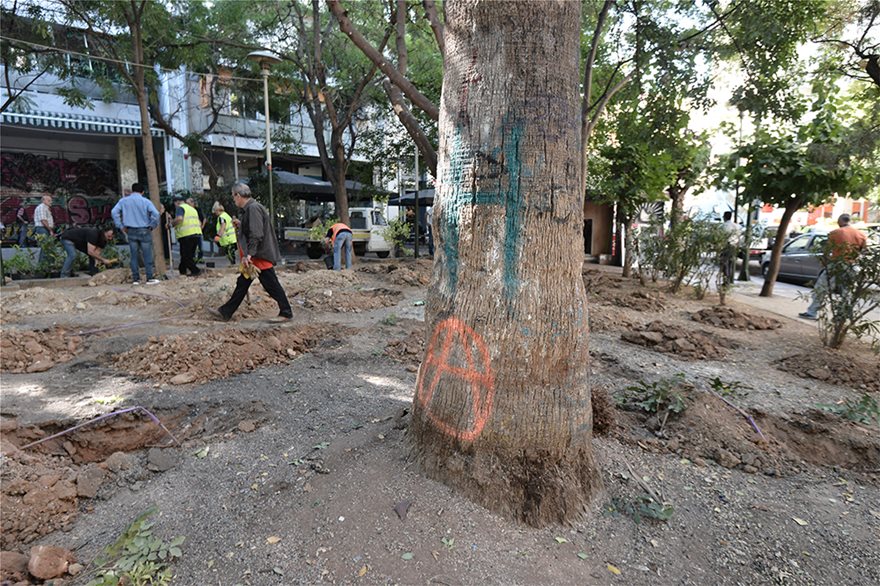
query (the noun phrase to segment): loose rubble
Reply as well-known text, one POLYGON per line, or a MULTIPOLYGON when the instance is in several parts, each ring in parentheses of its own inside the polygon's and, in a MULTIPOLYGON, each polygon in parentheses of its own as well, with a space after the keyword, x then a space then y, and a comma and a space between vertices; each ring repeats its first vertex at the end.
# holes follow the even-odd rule
POLYGON ((721 328, 741 330, 771 330, 781 328, 783 324, 778 320, 768 317, 761 317, 738 311, 728 306, 715 306, 710 308, 706 308, 691 314, 691 318, 695 321, 721 328))
POLYGON ((674 354, 681 357, 692 359, 719 359, 725 355, 725 349, 736 348, 736 343, 708 333, 697 331, 690 331, 678 326, 657 320, 647 324, 642 330, 625 332, 620 336, 625 341, 650 348, 655 351, 674 354))
POLYGON ((2 356, 0 363, 0 371, 15 373, 38 373, 48 370, 57 364, 67 362, 74 358, 83 348, 83 343, 81 337, 74 335, 69 335, 67 331, 61 328, 44 331, 29 331, 6 328, 0 342, 0 352, 2 356))

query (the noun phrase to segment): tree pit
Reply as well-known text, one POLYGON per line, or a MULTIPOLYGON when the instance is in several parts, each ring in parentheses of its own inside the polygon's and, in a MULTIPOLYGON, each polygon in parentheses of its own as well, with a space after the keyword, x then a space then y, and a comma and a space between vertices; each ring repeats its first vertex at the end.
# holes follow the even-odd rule
POLYGON ((649 323, 639 330, 625 332, 620 336, 625 341, 660 352, 673 354, 680 357, 690 359, 721 359, 725 354, 727 349, 737 348, 734 342, 707 332, 687 330, 678 326, 657 320, 649 323))
POLYGON ((777 363, 777 368, 805 379, 812 379, 847 387, 860 391, 876 393, 880 391, 880 362, 875 355, 867 353, 861 356, 854 352, 836 352, 824 349, 813 352, 793 355, 780 359, 777 363))
POLYGON ((724 306, 713 306, 691 314, 691 318, 695 321, 720 328, 740 330, 771 330, 781 328, 782 322, 773 318, 756 316, 748 313, 738 311, 730 307, 724 306))
POLYGON ((12 373, 37 373, 46 371, 58 364, 70 361, 83 350, 83 340, 78 336, 72 335, 62 328, 55 328, 35 331, 6 328, 0 341, 0 371, 12 373))
MULTIPOLYGON (((88 499, 109 498, 120 487, 127 486, 134 490, 155 473, 161 473, 177 464, 182 452, 165 431, 141 412, 129 412, 103 420, 23 450, 21 447, 86 422, 70 420, 58 420, 20 427, 16 419, 3 417, 0 429, 0 443, 2 447, 0 507, 4 511, 0 536, 0 547, 5 550, 24 549, 24 545, 60 529, 69 529, 81 510, 89 510, 88 499)), ((253 431, 269 419, 268 411, 260 401, 234 404, 192 405, 153 412, 184 447, 194 440, 202 440, 221 434, 253 431)))
POLYGON ((384 353, 391 358, 398 361, 407 363, 416 366, 420 364, 425 351, 425 335, 423 330, 419 329, 411 332, 404 338, 392 341, 385 346, 384 353))
POLYGON ((771 476, 786 476, 802 471, 805 464, 823 467, 839 467, 865 473, 876 473, 880 466, 880 437, 868 428, 827 413, 811 410, 804 414, 782 417, 756 411, 750 413, 763 438, 742 414, 713 394, 691 390, 687 395, 688 406, 682 413, 668 417, 664 425, 660 416, 634 411, 618 411, 618 432, 622 440, 653 452, 669 452, 688 458, 699 466, 710 460, 725 468, 740 470, 747 473, 761 473, 771 476))
POLYGON ((666 307, 664 294, 658 291, 635 291, 627 293, 618 291, 608 290, 589 296, 592 301, 601 305, 621 307, 644 312, 662 312, 666 307))
POLYGON ((343 332, 351 330, 332 324, 291 327, 251 329, 224 328, 210 330, 207 334, 160 337, 151 337, 148 342, 116 356, 113 361, 116 367, 136 377, 149 378, 160 382, 178 385, 207 382, 252 370, 258 367, 284 363, 316 347, 329 332, 343 332))

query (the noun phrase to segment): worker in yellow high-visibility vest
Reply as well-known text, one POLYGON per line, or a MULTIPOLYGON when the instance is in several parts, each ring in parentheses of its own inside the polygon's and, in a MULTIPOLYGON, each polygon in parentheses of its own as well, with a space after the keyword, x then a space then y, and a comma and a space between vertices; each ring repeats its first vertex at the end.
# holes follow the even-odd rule
POLYGON ((217 217, 215 241, 233 265, 237 264, 235 253, 237 249, 237 238, 230 214, 226 213, 224 207, 219 201, 215 201, 212 208, 212 213, 217 217))
POLYGON ((186 197, 180 194, 175 194, 172 199, 176 209, 175 217, 171 221, 171 225, 174 226, 176 236, 180 246, 180 256, 179 271, 181 275, 187 275, 188 270, 191 276, 198 276, 202 273, 195 263, 195 255, 201 236, 201 228, 197 211, 191 206, 185 203, 186 197))

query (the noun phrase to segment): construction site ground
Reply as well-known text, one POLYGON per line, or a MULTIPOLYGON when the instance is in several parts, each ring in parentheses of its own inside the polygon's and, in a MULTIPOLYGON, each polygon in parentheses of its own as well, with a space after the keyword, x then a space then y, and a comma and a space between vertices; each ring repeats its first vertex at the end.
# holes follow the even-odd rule
MULTIPOLYGON (((182 556, 173 563, 174 584, 264 585, 287 584, 880 584, 880 427, 851 421, 820 408, 867 396, 880 401, 880 360, 867 345, 851 339, 840 352, 823 349, 815 324, 793 318, 799 310, 734 293, 725 308, 714 308, 715 297, 697 301, 689 290, 672 296, 664 285, 621 278, 619 268, 584 265, 591 319, 591 362, 597 458, 605 488, 592 509, 570 525, 533 529, 499 517, 422 475, 409 457, 408 425, 416 375, 425 343, 424 300, 432 269, 430 260, 360 259, 352 271, 328 272, 321 261, 305 261, 279 268, 279 276, 295 310, 291 323, 270 323, 278 308, 258 284, 231 323, 214 322, 204 308, 220 306, 234 288, 234 269, 210 270, 205 278, 176 278, 151 287, 131 287, 124 268, 56 288, 36 287, 2 291, 2 371, 1 550, 29 555, 36 544, 67 549, 84 568, 47 584, 87 584, 96 574, 95 560, 141 512, 157 506, 153 531, 167 540, 183 536, 182 556), (663 421, 626 405, 627 387, 680 376, 688 409, 663 421), (142 406, 31 447, 24 446, 100 416, 142 406), (722 398, 710 392, 714 378, 736 391, 722 398), (663 504, 667 521, 646 513, 650 499, 663 504)), ((44 582, 4 566, 0 580, 23 584, 44 582)))

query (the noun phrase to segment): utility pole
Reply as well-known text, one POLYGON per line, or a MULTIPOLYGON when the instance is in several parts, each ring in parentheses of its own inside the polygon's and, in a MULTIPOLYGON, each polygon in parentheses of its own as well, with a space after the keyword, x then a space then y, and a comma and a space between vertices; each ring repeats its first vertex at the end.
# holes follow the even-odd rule
POLYGON ((417 145, 414 150, 415 150, 415 199, 414 203, 415 219, 415 231, 414 254, 414 258, 419 259, 419 153, 417 145))

